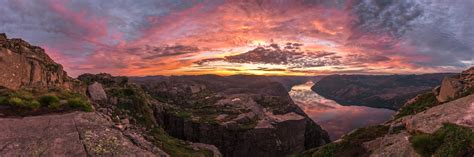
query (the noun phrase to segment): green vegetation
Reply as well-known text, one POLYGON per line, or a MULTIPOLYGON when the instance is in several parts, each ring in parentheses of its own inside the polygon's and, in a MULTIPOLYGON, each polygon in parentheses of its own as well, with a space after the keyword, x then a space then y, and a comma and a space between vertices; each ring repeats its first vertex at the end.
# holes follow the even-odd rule
POLYGON ((439 103, 436 98, 436 97, 432 92, 420 95, 416 101, 410 104, 405 106, 400 109, 398 114, 396 116, 395 114, 395 119, 398 119, 402 117, 415 114, 426 110, 437 105, 439 105, 439 103))
POLYGON ((86 112, 92 112, 93 110, 93 109, 89 102, 86 100, 79 97, 75 97, 77 98, 72 98, 67 101, 68 106, 74 109, 79 109, 86 112))
POLYGON ((410 138, 411 143, 416 152, 423 156, 428 157, 434 155, 434 156, 451 157, 464 156, 469 150, 473 151, 474 141, 474 133, 468 128, 463 127, 453 124, 444 124, 444 126, 432 134, 421 134, 415 135, 410 138))
POLYGON ((132 86, 128 86, 124 87, 111 88, 107 90, 107 94, 113 97, 121 98, 117 104, 117 108, 121 110, 125 110, 130 111, 129 113, 136 119, 138 123, 144 126, 155 126, 157 123, 154 117, 153 113, 153 109, 151 105, 153 105, 146 101, 152 99, 139 88, 132 86))
POLYGON ((328 157, 351 156, 364 156, 367 152, 362 144, 365 142, 370 141, 388 134, 389 126, 377 125, 359 129, 352 133, 343 137, 341 141, 336 143, 331 143, 318 148, 311 149, 302 153, 301 156, 306 157, 328 157))
POLYGON ((92 107, 87 98, 83 95, 66 91, 52 89, 47 91, 39 91, 23 89, 16 91, 2 91, 0 94, 0 105, 4 105, 11 106, 14 111, 17 111, 11 113, 16 113, 21 115, 30 113, 39 112, 49 112, 61 110, 62 111, 73 109, 77 109, 90 112, 92 111, 92 107), (68 103, 61 104, 61 99, 68 103))
POLYGON ((61 107, 60 100, 57 96, 53 95, 44 95, 39 98, 39 102, 44 105, 48 107, 50 109, 51 109, 55 110, 60 108, 61 107))
POLYGON ((201 156, 212 157, 213 155, 212 151, 206 150, 198 150, 196 151, 183 141, 170 136, 161 128, 155 128, 151 130, 150 135, 152 135, 152 139, 151 139, 155 145, 159 147, 169 154, 170 156, 189 157, 201 156))

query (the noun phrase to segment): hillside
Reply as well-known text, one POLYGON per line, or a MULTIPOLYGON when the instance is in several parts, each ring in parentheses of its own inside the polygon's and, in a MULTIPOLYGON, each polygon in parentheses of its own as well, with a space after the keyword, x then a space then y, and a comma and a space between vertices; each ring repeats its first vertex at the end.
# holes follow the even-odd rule
POLYGON ((440 73, 442 74, 403 75, 385 75, 381 76, 359 75, 331 75, 323 78, 312 87, 313 91, 326 98, 334 100, 340 104, 345 105, 355 105, 389 109, 396 110, 400 108, 406 101, 420 94, 430 90, 441 83, 442 79, 446 76, 450 76, 454 74, 440 73))

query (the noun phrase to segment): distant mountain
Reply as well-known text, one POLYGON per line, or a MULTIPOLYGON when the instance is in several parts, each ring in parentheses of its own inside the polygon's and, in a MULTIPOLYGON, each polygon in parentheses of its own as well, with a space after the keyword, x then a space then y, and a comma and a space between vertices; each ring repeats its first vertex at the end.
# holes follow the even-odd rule
POLYGON ((326 98, 334 100, 343 105, 355 105, 389 109, 396 110, 402 106, 405 102, 419 94, 427 91, 440 84, 444 77, 455 75, 450 73, 439 73, 437 74, 407 75, 384 75, 380 76, 362 75, 331 75, 323 78, 312 87, 313 91, 326 98))
POLYGON ((323 78, 325 76, 264 76, 266 77, 273 81, 281 83, 285 88, 288 91, 290 91, 292 87, 296 85, 303 84, 309 81, 316 82, 317 82, 323 78))

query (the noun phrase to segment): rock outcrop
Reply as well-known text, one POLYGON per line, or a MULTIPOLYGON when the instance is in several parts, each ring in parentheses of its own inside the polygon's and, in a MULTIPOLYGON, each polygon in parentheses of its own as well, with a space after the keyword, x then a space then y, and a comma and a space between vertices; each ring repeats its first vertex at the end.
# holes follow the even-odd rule
POLYGON ((140 79, 136 82, 142 85, 144 89, 156 99, 169 104, 169 107, 164 109, 163 114, 156 115, 164 128, 171 135, 184 140, 216 145, 224 156, 287 156, 309 148, 320 146, 330 141, 326 132, 310 119, 291 99, 283 86, 266 78, 249 76, 236 76, 224 77, 208 75, 205 76, 193 76, 171 77, 158 80, 150 80, 144 81, 140 79))
POLYGON ((56 63, 46 54, 42 48, 35 46, 33 46, 21 39, 7 39, 6 34, 0 34, 0 68, 0 85, 15 90, 22 88, 52 88, 57 87, 63 89, 75 90, 79 87, 78 82, 68 76, 66 72, 63 69, 62 65, 56 63))
POLYGON ((419 94, 424 93, 430 90, 441 83, 442 79, 447 76, 451 76, 455 74, 440 73, 440 74, 407 75, 389 75, 381 76, 359 75, 331 75, 323 78, 312 87, 312 90, 324 97, 335 101, 343 105, 356 105, 380 108, 385 108, 395 110, 399 109, 405 102, 419 94))
POLYGON ((93 156, 157 156, 170 156, 158 149, 154 152, 138 147, 121 132, 113 128, 113 123, 96 113, 73 112, 75 113, 51 115, 19 118, 0 118, 0 130, 2 130, 0 136, 0 156, 93 156))
POLYGON ((457 76, 447 77, 444 78, 441 85, 439 89, 436 89, 436 97, 439 102, 444 102, 464 96, 472 92, 474 92, 474 67, 471 68, 461 73, 461 74, 457 76))
POLYGON ((87 92, 90 98, 94 101, 102 101, 107 100, 107 96, 103 88, 102 84, 98 83, 99 82, 95 82, 87 87, 87 92))

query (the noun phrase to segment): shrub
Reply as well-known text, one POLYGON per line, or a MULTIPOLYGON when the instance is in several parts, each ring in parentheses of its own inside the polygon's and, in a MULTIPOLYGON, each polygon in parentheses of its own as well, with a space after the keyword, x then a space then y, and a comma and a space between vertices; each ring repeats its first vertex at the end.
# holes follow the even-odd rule
POLYGON ((39 98, 39 101, 42 105, 50 107, 48 106, 59 106, 60 102, 60 100, 57 96, 53 95, 44 95, 39 98))
POLYGON ((7 102, 8 98, 4 96, 0 96, 0 105, 5 105, 9 102, 8 101, 7 102))
POLYGON ((376 125, 358 129, 352 133, 343 137, 341 142, 335 143, 331 143, 318 148, 312 149, 306 151, 301 154, 303 156, 322 157, 345 156, 366 156, 367 150, 363 147, 363 143, 369 141, 373 140, 379 137, 381 137, 388 133, 389 127, 381 125, 376 125))
POLYGON ((474 133, 468 128, 463 127, 453 124, 444 124, 444 126, 432 134, 423 134, 415 135, 410 138, 412 145, 416 152, 423 156, 433 156, 431 155, 440 156, 463 156, 471 149, 471 145, 474 145, 474 133))
POLYGON ((93 110, 91 104, 85 100, 79 97, 74 98, 70 99, 69 99, 67 103, 69 107, 73 108, 74 109, 79 109, 83 111, 90 112, 94 111, 93 110))
POLYGON ((418 97, 416 101, 406 106, 402 107, 397 115, 395 115, 395 119, 398 119, 402 117, 415 114, 421 112, 439 104, 434 94, 430 92, 430 93, 423 94, 418 97))
POLYGON ((50 104, 46 107, 48 107, 48 109, 55 110, 59 109, 63 106, 62 105, 61 103, 52 103, 54 104, 50 104))
POLYGON ((23 107, 33 110, 35 110, 41 107, 41 104, 36 100, 32 100, 30 101, 26 101, 23 107))
POLYGON ((41 106, 39 102, 35 100, 24 100, 20 98, 16 97, 12 97, 8 100, 8 104, 15 107, 20 108, 24 108, 32 110, 36 110, 37 109, 41 106))
POLYGON ((24 106, 24 102, 21 98, 15 97, 11 97, 8 101, 9 104, 13 106, 20 107, 24 106))

